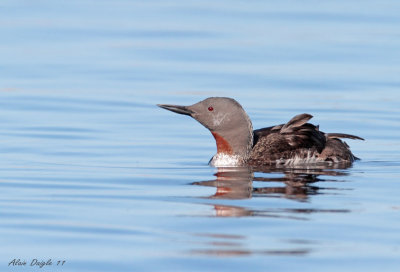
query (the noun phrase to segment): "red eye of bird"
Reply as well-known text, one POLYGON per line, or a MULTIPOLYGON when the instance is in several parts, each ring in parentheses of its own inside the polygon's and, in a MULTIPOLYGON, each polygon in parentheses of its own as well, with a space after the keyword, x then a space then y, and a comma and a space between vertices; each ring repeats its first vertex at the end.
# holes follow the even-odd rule
POLYGON ((209 106, 208 109, 209 111, 213 111, 213 107, 211 106, 209 106))

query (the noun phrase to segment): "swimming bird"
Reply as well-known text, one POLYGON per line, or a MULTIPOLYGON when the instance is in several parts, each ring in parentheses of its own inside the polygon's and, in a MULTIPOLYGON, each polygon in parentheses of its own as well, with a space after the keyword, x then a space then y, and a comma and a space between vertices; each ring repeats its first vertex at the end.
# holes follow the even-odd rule
POLYGON ((313 116, 306 113, 297 115, 284 124, 253 130, 252 122, 243 108, 236 100, 226 97, 210 97, 190 106, 159 104, 157 106, 176 113, 190 116, 199 122, 211 132, 215 139, 217 148, 217 152, 211 159, 209 163, 214 166, 240 166, 244 165, 257 166, 288 166, 308 164, 324 164, 331 165, 337 163, 351 163, 358 158, 353 155, 349 147, 341 138, 365 140, 360 137, 348 134, 338 133, 325 133, 319 130, 319 126, 307 123, 313 116))

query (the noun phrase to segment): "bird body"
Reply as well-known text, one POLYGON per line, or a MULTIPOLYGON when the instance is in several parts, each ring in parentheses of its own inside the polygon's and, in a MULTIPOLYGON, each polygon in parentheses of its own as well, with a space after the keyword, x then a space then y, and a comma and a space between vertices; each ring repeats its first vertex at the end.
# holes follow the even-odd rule
POLYGON ((318 126, 306 122, 313 116, 305 113, 295 116, 285 124, 254 130, 250 119, 240 104, 235 99, 224 97, 211 97, 190 106, 182 106, 161 104, 157 106, 180 114, 189 115, 210 130, 216 141, 217 152, 209 162, 214 166, 239 166, 243 165, 258 166, 288 166, 302 164, 319 164, 350 163, 357 159, 352 153, 348 145, 339 138, 364 139, 354 135, 339 133, 325 133, 320 131, 318 126))

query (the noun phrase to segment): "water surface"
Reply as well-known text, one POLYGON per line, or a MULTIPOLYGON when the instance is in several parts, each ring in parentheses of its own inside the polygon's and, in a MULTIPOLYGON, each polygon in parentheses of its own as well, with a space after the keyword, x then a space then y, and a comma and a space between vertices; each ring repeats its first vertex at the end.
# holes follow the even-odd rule
POLYGON ((268 1, 169 1, 46 1, 3 1, 0 5, 0 124, 0 191, 1 271, 28 271, 31 259, 52 260, 53 264, 42 269, 48 271, 299 271, 400 271, 400 184, 400 95, 399 91, 400 55, 400 5, 395 1, 363 1, 337 1, 333 3, 281 1, 277 3, 268 1), (238 100, 250 115, 254 129, 279 124, 304 111, 313 115, 312 123, 319 124, 322 131, 350 133, 364 137, 366 141, 347 141, 360 161, 345 169, 278 169, 253 172, 243 169, 212 168, 206 164, 215 151, 215 144, 210 133, 194 120, 156 108, 156 103, 191 104, 210 96, 230 96, 238 100), (26 260, 27 267, 7 266, 14 259, 26 260), (57 266, 59 260, 66 264, 57 266))

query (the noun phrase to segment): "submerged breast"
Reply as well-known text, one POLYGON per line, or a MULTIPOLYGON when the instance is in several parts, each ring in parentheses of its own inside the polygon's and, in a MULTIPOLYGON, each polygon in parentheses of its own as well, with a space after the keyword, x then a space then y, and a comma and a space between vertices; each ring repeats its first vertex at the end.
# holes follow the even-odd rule
POLYGON ((209 164, 216 167, 225 167, 240 166, 244 164, 244 162, 242 158, 240 156, 236 155, 230 155, 221 153, 217 153, 210 161, 209 164))

